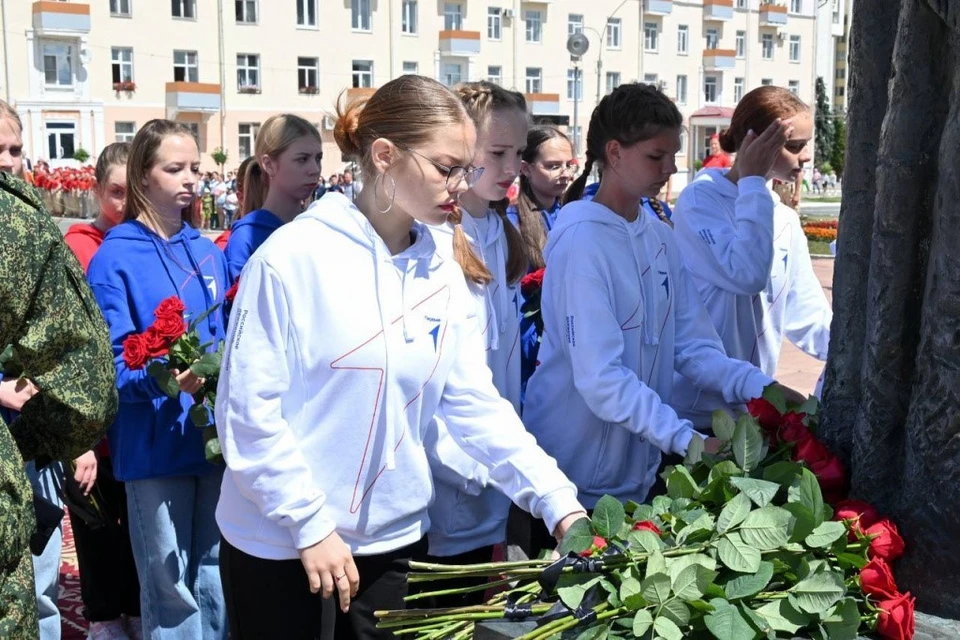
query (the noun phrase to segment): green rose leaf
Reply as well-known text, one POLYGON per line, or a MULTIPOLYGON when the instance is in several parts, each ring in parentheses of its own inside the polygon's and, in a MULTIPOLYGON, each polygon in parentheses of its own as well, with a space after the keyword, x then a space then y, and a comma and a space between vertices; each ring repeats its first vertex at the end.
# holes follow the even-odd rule
POLYGON ((710 556, 705 554, 698 553, 678 557, 670 559, 668 571, 672 581, 675 581, 681 572, 688 567, 694 565, 698 565, 711 572, 715 572, 717 565, 716 560, 710 556))
POLYGON ((207 378, 215 377, 219 374, 221 366, 221 355, 216 352, 203 354, 199 359, 190 366, 191 372, 198 377, 207 378))
MULTIPOLYGON (((680 465, 673 467, 666 479, 667 495, 673 498, 694 498, 700 494, 700 487, 686 468, 680 465)), ((696 436, 695 440, 700 440, 696 436)))
POLYGON ((685 603, 677 599, 673 599, 664 604, 659 611, 659 614, 668 618, 680 627, 684 627, 690 624, 691 616, 690 610, 685 603))
POLYGON ((627 503, 627 512, 631 514, 632 518, 636 521, 653 520, 657 514, 651 505, 643 504, 638 505, 634 503, 627 503))
POLYGON ((751 575, 740 576, 731 580, 725 585, 724 589, 727 599, 732 600, 747 598, 756 594, 763 590, 769 583, 773 576, 774 566, 771 562, 761 561, 759 570, 751 575))
POLYGON ((647 602, 657 605, 661 605, 669 600, 671 588, 671 582, 669 576, 665 573, 657 573, 646 577, 642 583, 642 595, 647 602))
POLYGON ((640 581, 633 577, 629 576, 624 578, 620 586, 619 595, 625 606, 632 610, 639 609, 647 604, 642 596, 642 587, 640 581))
POLYGON ((811 396, 801 405, 795 410, 799 413, 803 413, 811 417, 815 416, 819 414, 820 404, 819 400, 815 396, 811 396))
POLYGON ((678 534, 676 540, 676 545, 682 545, 686 542, 697 540, 706 540, 711 536, 715 528, 715 522, 712 515, 704 513, 691 523, 682 529, 678 534))
POLYGON ((845 598, 838 603, 824 619, 824 626, 827 632, 827 636, 832 640, 856 640, 861 622, 857 601, 852 598, 845 598))
POLYGON ((632 631, 635 637, 642 637, 648 632, 653 625, 653 617, 649 610, 645 609, 638 610, 633 619, 632 631))
POLYGON ((760 429, 749 415, 744 415, 737 422, 732 441, 734 458, 738 466, 748 473, 757 467, 761 460, 763 445, 763 438, 760 429))
POLYGON ((808 507, 799 502, 792 502, 784 505, 783 508, 792 514, 794 518, 794 524, 790 538, 790 542, 798 542, 802 541, 814 531, 814 518, 813 514, 808 507))
POLYGON ((667 640, 683 640, 683 633, 673 621, 664 616, 659 616, 654 623, 654 630, 658 636, 667 640))
POLYGON ((704 451, 704 439, 696 435, 694 435, 690 441, 684 460, 684 465, 693 466, 701 461, 704 451))
POLYGON ((203 403, 192 404, 188 412, 189 419, 195 427, 203 429, 211 424, 210 415, 207 407, 203 403))
POLYGON ((657 551, 649 555, 647 563, 646 577, 649 578, 656 575, 661 574, 667 575, 667 567, 665 558, 661 552, 657 551))
POLYGON ((765 507, 772 501, 780 488, 780 485, 773 482, 751 478, 739 477, 733 477, 729 479, 731 484, 745 494, 759 507, 765 507))
POLYGON ((869 561, 861 555, 846 552, 836 553, 836 557, 840 565, 845 569, 852 568, 859 570, 863 568, 869 561))
POLYGON ((599 624, 601 625, 590 627, 576 636, 576 640, 601 640, 609 637, 610 625, 608 624, 599 624))
POLYGON ((651 517, 644 519, 653 519, 654 517, 661 516, 664 514, 669 513, 673 504, 673 500, 669 496, 663 495, 659 495, 654 497, 651 503, 653 510, 651 517))
POLYGON ((712 429, 715 436, 723 442, 728 442, 733 439, 736 423, 729 413, 721 409, 713 411, 712 418, 712 429))
POLYGON ((739 609, 726 601, 715 599, 709 603, 714 606, 715 611, 705 616, 704 620, 708 630, 719 640, 748 640, 757 637, 758 633, 750 624, 739 609))
POLYGON ((718 463, 712 468, 708 477, 708 482, 711 483, 728 478, 732 476, 741 476, 743 472, 736 464, 736 463, 730 460, 725 460, 718 463))
POLYGON ((712 571, 701 565, 697 564, 692 564, 681 570, 672 581, 672 590, 679 599, 686 600, 695 600, 703 596, 708 586, 717 575, 717 571, 712 571))
POLYGON ((717 543, 717 550, 721 562, 730 569, 742 573, 755 573, 760 569, 761 555, 760 550, 746 544, 738 532, 728 534, 717 543))
POLYGON ((764 618, 775 632, 795 633, 800 629, 807 626, 811 621, 810 617, 796 610, 786 598, 767 603, 754 611, 764 618))
POLYGON ((781 387, 771 384, 766 387, 763 392, 762 397, 769 402, 782 414, 787 413, 787 407, 785 397, 781 387))
POLYGON ((658 551, 662 548, 662 541, 652 532, 648 530, 630 531, 627 539, 631 547, 643 549, 649 554, 658 551))
POLYGON ((178 398, 180 394, 180 390, 179 385, 174 377, 167 368, 167 364, 160 361, 152 361, 147 368, 147 373, 156 380, 162 391, 171 398, 178 398))
POLYGON ((621 502, 612 496, 606 494, 595 504, 592 520, 593 525, 596 535, 609 539, 617 534, 625 518, 625 509, 621 502))
POLYGON ((751 508, 751 504, 749 498, 742 493, 737 495, 726 504, 722 510, 717 520, 717 531, 722 534, 743 521, 750 512, 751 508))
POLYGON ((821 489, 815 475, 808 469, 804 468, 801 472, 799 487, 799 501, 810 510, 814 517, 814 527, 818 526, 825 520, 825 512, 821 489))
POLYGON ((222 455, 222 451, 215 425, 211 425, 203 429, 204 452, 205 458, 209 463, 222 466, 225 462, 222 455))
POLYGON ((572 552, 578 553, 588 548, 592 545, 594 535, 591 523, 588 519, 583 518, 574 522, 564 535, 558 550, 561 556, 572 552))
POLYGON ((779 507, 768 506, 751 512, 740 526, 739 533, 745 543, 762 551, 771 550, 787 544, 789 537, 788 533, 792 517, 789 512, 779 507))
POLYGON ((591 587, 599 582, 600 577, 581 574, 564 574, 559 581, 556 591, 562 602, 568 607, 572 609, 579 607, 586 593, 591 587))
POLYGON ((805 541, 806 545, 812 548, 820 548, 828 546, 840 538, 847 534, 847 529, 845 524, 841 522, 831 521, 826 521, 815 528, 811 534, 806 537, 805 541))
POLYGON ((782 461, 773 464, 763 470, 763 479, 769 481, 774 482, 784 487, 790 487, 796 479, 801 473, 803 467, 798 463, 786 461, 782 461))
POLYGON ((791 595, 790 601, 799 610, 808 613, 818 615, 825 613, 845 595, 846 591, 843 578, 841 574, 828 571, 811 575, 794 586, 790 589, 791 595))

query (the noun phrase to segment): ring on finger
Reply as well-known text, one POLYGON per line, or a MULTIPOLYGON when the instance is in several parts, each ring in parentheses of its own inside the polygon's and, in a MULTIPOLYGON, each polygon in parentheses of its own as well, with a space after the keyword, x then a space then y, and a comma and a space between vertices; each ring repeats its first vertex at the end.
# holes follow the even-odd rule
POLYGON ((346 577, 346 575, 347 574, 343 573, 335 577, 335 580, 338 581, 346 577))

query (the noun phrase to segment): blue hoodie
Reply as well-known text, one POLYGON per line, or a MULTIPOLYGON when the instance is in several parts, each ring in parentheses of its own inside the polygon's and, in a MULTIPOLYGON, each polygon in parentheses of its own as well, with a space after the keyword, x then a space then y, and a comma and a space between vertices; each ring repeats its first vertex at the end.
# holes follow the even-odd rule
MULTIPOLYGON (((229 282, 226 261, 221 251, 195 229, 186 224, 167 242, 136 220, 121 224, 109 231, 102 246, 90 263, 88 280, 109 327, 115 360, 120 403, 116 420, 108 432, 114 472, 118 480, 125 481, 171 476, 205 474, 215 468, 205 461, 201 431, 186 416, 193 399, 182 392, 178 400, 167 397, 146 370, 129 370, 123 358, 123 340, 133 333, 141 333, 154 323, 154 310, 162 300, 177 294, 184 303, 188 319, 223 301, 229 282)), ((202 343, 224 340, 226 320, 221 313, 213 313, 197 327, 202 343)))
POLYGON ((236 282, 248 260, 270 235, 284 224, 280 218, 266 209, 258 209, 249 213, 232 224, 230 236, 225 251, 231 282, 236 282))

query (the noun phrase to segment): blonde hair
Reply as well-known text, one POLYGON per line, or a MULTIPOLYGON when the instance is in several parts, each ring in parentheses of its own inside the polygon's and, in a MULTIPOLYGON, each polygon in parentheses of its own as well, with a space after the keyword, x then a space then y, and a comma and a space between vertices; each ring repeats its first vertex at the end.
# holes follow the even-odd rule
MULTIPOLYGON (((255 140, 256 158, 258 165, 260 157, 267 156, 275 160, 298 139, 302 137, 310 137, 322 145, 322 138, 316 126, 299 116, 289 113, 271 116, 261 126, 255 140)), ((259 176, 262 181, 264 196, 269 190, 269 177, 261 168, 259 176)))
POLYGON ((130 152, 131 144, 127 142, 116 142, 109 145, 103 149, 98 158, 95 168, 95 175, 97 190, 102 193, 107 181, 109 174, 113 167, 118 166, 126 167, 130 152))
MULTIPOLYGON (((526 99, 518 92, 508 90, 486 81, 457 84, 453 91, 458 95, 475 124, 479 132, 485 129, 488 121, 495 112, 514 110, 527 114, 526 99)), ((504 199, 491 203, 491 207, 501 219, 507 244, 506 271, 507 281, 511 283, 518 281, 526 272, 529 263, 524 250, 523 239, 519 232, 507 218, 508 199, 504 199)), ((454 239, 456 244, 458 234, 463 235, 462 229, 459 225, 463 214, 459 209, 450 215, 450 221, 457 225, 454 239)), ((462 241, 466 242, 465 236, 462 241)))
POLYGON ((267 191, 266 177, 256 159, 248 158, 245 162, 246 166, 242 175, 237 177, 238 190, 242 190, 242 199, 236 220, 240 219, 250 212, 262 208, 266 199, 267 191))
POLYGON ((21 136, 22 136, 23 127, 22 122, 17 111, 6 102, 7 101, 0 100, 0 119, 9 119, 14 122, 21 136))
MULTIPOLYGON (((411 74, 401 76, 385 84, 370 97, 346 101, 342 93, 336 108, 337 119, 334 130, 334 137, 344 156, 360 163, 369 176, 377 173, 370 158, 372 143, 379 138, 388 139, 400 148, 413 148, 428 143, 437 134, 453 126, 460 126, 472 120, 459 97, 442 84, 430 78, 411 74)), ((459 225, 454 235, 454 256, 469 281, 486 284, 492 281, 492 274, 471 249, 459 225)), ((457 216, 458 212, 451 215, 451 219, 457 216)))
MULTIPOLYGON (((171 136, 181 136, 196 141, 191 130, 185 124, 163 119, 154 119, 147 122, 136 134, 130 146, 127 168, 127 196, 124 214, 124 222, 144 216, 155 221, 159 219, 159 215, 144 191, 143 183, 147 175, 157 162, 157 153, 164 139, 171 136)), ((192 226, 196 226, 195 214, 192 204, 182 208, 181 219, 192 226)))

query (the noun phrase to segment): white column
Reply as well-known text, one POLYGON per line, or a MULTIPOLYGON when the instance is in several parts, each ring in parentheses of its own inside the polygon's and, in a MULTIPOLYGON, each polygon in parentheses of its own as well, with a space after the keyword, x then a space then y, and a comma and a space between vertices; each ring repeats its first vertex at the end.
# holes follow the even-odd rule
POLYGON ((90 65, 92 54, 88 45, 88 39, 86 35, 83 35, 78 38, 78 47, 76 59, 76 75, 78 83, 77 92, 81 100, 87 101, 90 97, 90 65))
POLYGON ((102 107, 97 107, 92 109, 91 114, 94 132, 93 137, 93 141, 94 147, 91 151, 91 156, 97 157, 106 145, 105 140, 105 122, 104 111, 102 107))
POLYGON ((439 81, 441 78, 441 55, 439 50, 434 52, 434 79, 439 81))
POLYGON ((40 97, 42 92, 42 70, 39 69, 37 63, 37 44, 35 41, 35 33, 33 29, 27 29, 26 34, 27 60, 27 67, 29 79, 29 99, 40 97))
POLYGON ((31 122, 32 142, 33 147, 29 150, 31 154, 31 160, 35 163, 37 159, 42 158, 49 160, 46 140, 44 135, 42 110, 38 108, 32 108, 27 111, 31 122))
POLYGON ((478 81, 484 78, 478 77, 476 73, 476 62, 475 57, 471 56, 467 58, 467 65, 465 81, 470 82, 478 81))
POLYGON ((80 109, 79 116, 79 126, 77 147, 83 147, 92 157, 95 155, 92 125, 93 114, 91 109, 85 107, 80 109))

